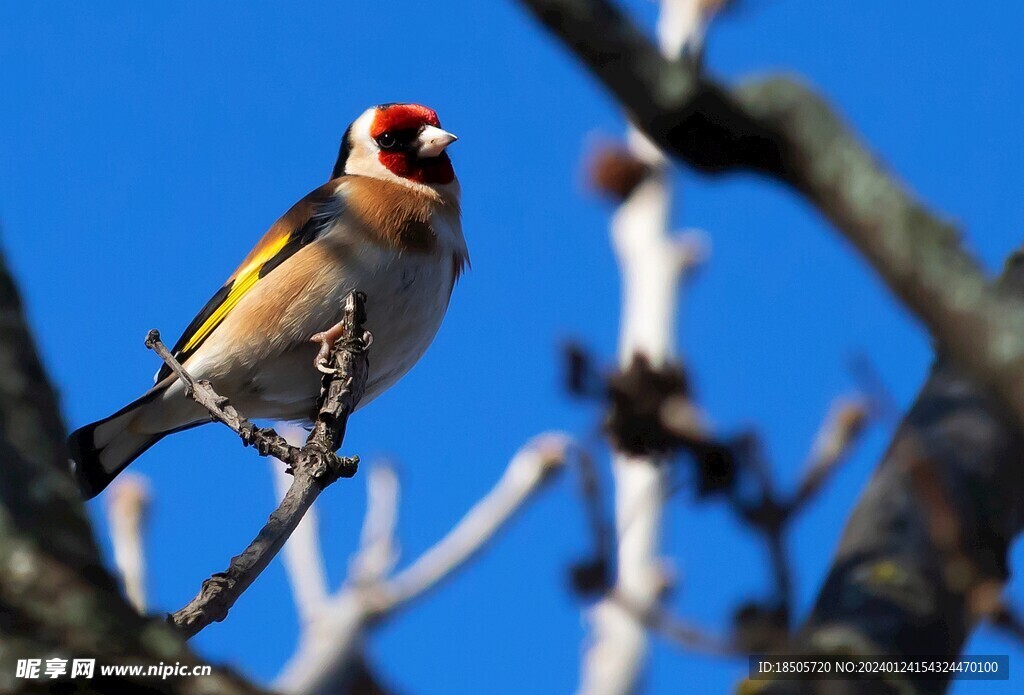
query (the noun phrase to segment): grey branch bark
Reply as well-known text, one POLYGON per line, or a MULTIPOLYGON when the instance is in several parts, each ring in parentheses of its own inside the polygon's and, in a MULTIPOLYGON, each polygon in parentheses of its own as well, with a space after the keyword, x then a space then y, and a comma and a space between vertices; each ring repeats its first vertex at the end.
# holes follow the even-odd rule
MULTIPOLYGON (((998 605, 991 597, 1008 578, 1008 548, 1024 527, 1024 435, 1003 407, 970 380, 962 370, 940 355, 929 378, 899 428, 848 523, 831 568, 797 645, 799 649, 816 653, 911 655, 959 655, 972 628, 998 605)), ((833 682, 816 686, 789 682, 772 684, 764 693, 879 693, 879 683, 845 684, 833 682)), ((1011 256, 1000 289, 1024 295, 1024 255, 1011 256)), ((943 693, 949 683, 943 680, 919 680, 906 684, 919 694, 943 693)))
MULTIPOLYGON (((23 315, 17 290, 0 257, 0 486, 0 692, 44 685, 15 680, 16 663, 19 658, 78 657, 119 664, 200 663, 175 630, 160 621, 139 616, 120 594, 115 581, 103 566, 68 465, 64 430, 56 400, 23 315)), ((255 693, 260 691, 224 670, 218 670, 209 678, 165 679, 123 677, 118 684, 122 689, 147 688, 170 693, 255 693)), ((102 690, 103 681, 94 679, 91 686, 102 690)))
MULTIPOLYGON (((799 82, 779 77, 752 81, 730 90, 703 75, 694 60, 666 61, 638 28, 609 0, 522 0, 540 21, 571 49, 629 112, 634 123, 673 158, 703 172, 750 171, 779 181, 809 202, 852 243, 901 302, 918 317, 937 341, 940 357, 929 380, 903 424, 851 520, 838 555, 804 635, 804 645, 811 650, 851 648, 858 652, 957 654, 974 624, 997 603, 998 584, 1007 577, 1006 549, 1022 527, 1021 425, 1024 421, 1024 307, 1021 297, 1021 259, 1015 256, 1003 282, 992 283, 961 242, 959 230, 921 204, 878 160, 821 97, 799 82)), ((917 692, 943 692, 947 683, 918 680, 909 685, 917 692)), ((772 692, 794 692, 808 687, 791 683, 774 685, 772 692)))
POLYGON ((634 121, 663 151, 684 163, 704 172, 751 171, 781 181, 813 205, 862 253, 895 295, 922 321, 954 362, 1009 406, 1018 423, 1024 420, 1024 302, 993 287, 975 260, 963 248, 957 228, 930 212, 890 174, 822 98, 801 83, 778 77, 750 82, 730 91, 702 75, 693 60, 666 61, 649 39, 609 0, 521 0, 539 20, 563 42, 619 100, 634 121))
POLYGON ((187 637, 192 637, 211 623, 223 620, 234 603, 272 561, 320 493, 338 478, 353 476, 358 459, 338 458, 335 453, 343 441, 348 418, 363 395, 369 370, 368 350, 372 338, 363 328, 365 297, 354 291, 345 299, 343 338, 338 341, 330 355, 330 373, 324 376, 318 411, 306 444, 300 448, 293 447, 273 430, 260 430, 236 413, 224 398, 216 394, 208 382, 198 382, 191 378, 159 340, 159 335, 153 330, 146 341, 188 386, 185 394, 208 409, 213 417, 238 433, 246 444, 254 443, 261 454, 272 455, 288 464, 293 475, 293 481, 284 497, 257 536, 240 555, 233 557, 226 571, 214 574, 204 582, 200 591, 186 606, 168 617, 187 637))

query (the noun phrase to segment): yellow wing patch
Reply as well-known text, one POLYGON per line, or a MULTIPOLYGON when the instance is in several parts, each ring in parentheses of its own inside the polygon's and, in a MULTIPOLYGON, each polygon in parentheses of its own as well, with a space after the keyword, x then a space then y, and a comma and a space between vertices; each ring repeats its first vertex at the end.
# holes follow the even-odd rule
POLYGON ((289 234, 282 234, 276 240, 260 249, 259 253, 249 260, 236 274, 227 296, 196 330, 182 348, 183 352, 189 352, 202 343, 211 332, 218 326, 241 299, 258 281, 261 267, 283 249, 290 239, 289 234))
MULTIPOLYGON (((248 266, 231 284, 231 288, 227 295, 221 303, 188 340, 181 350, 185 352, 189 352, 199 346, 218 326, 230 310, 234 308, 253 287, 259 278, 259 270, 261 264, 248 266)), ((287 242, 289 238, 285 237, 281 242, 287 242)), ((272 253, 263 263, 274 255, 272 253)), ((281 251, 281 247, 275 250, 281 251)))
MULTIPOLYGON (((342 208, 336 197, 338 182, 334 181, 323 185, 298 202, 273 225, 228 280, 207 303, 186 329, 172 351, 183 364, 217 328, 255 285, 305 245, 315 240, 320 232, 330 226, 342 208)), ((172 373, 165 364, 155 378, 158 382, 172 373)))

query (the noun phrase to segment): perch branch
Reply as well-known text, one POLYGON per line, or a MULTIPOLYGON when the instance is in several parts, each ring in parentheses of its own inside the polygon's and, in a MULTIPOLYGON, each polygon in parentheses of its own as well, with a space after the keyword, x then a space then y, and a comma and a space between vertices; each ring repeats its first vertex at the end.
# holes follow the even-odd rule
POLYGON ((564 464, 572 443, 565 434, 546 434, 531 440, 513 458, 494 488, 472 508, 449 533, 408 567, 389 578, 385 575, 396 557, 390 531, 396 510, 397 488, 383 479, 377 481, 378 489, 370 492, 370 498, 377 500, 368 509, 361 546, 347 583, 326 605, 315 622, 304 629, 298 649, 275 683, 275 688, 284 692, 311 694, 336 692, 360 654, 360 646, 367 626, 389 617, 451 576, 486 546, 564 464))
MULTIPOLYGON (((326 612, 329 596, 317 521, 316 506, 314 502, 282 550, 284 563, 300 620, 300 642, 316 638, 318 623, 326 612)), ((389 560, 394 554, 393 545, 383 537, 392 532, 397 508, 397 477, 388 465, 376 465, 371 467, 366 478, 368 503, 362 534, 361 548, 350 569, 350 577, 360 576, 360 572, 383 566, 381 562, 362 563, 366 569, 356 569, 364 554, 378 559, 385 555, 389 560)), ((382 695, 387 692, 376 675, 370 670, 365 654, 357 645, 348 665, 332 684, 336 692, 355 693, 374 693, 382 695)), ((280 461, 272 460, 271 467, 278 499, 284 498, 291 480, 280 461)), ((298 425, 285 424, 282 433, 289 442, 301 441, 305 433, 298 425)))
POLYGON ((192 379, 151 331, 147 342, 184 381, 188 395, 209 410, 212 416, 238 433, 246 444, 253 443, 262 455, 272 454, 288 464, 293 474, 293 481, 282 501, 257 536, 241 554, 233 557, 227 570, 213 575, 203 583, 201 590, 187 605, 168 618, 190 638, 211 623, 223 620, 232 606, 281 549, 313 502, 326 487, 340 477, 351 477, 359 460, 338 457, 335 452, 343 439, 348 418, 363 395, 369 367, 367 351, 370 340, 369 333, 363 330, 365 297, 353 291, 344 301, 344 337, 336 343, 330 357, 333 373, 324 376, 317 415, 306 443, 301 449, 294 448, 272 430, 260 430, 237 414, 224 398, 218 395, 207 382, 192 379))
POLYGON ((293 461, 298 455, 299 449, 288 444, 286 440, 271 429, 257 427, 235 409, 226 398, 216 393, 209 381, 194 379, 175 358, 162 341, 158 330, 154 329, 148 333, 145 342, 146 347, 154 351, 172 370, 185 386, 185 395, 207 410, 213 420, 223 424, 239 435, 245 446, 253 445, 261 455, 275 457, 285 461, 293 461))
MULTIPOLYGON (((289 538, 282 551, 283 561, 292 590, 300 620, 303 625, 313 621, 327 599, 328 584, 319 537, 317 507, 312 504, 289 538)), ((286 471, 286 464, 272 457, 269 461, 278 503, 285 498, 293 478, 286 471)), ((307 433, 299 425, 285 424, 281 434, 292 445, 306 437, 307 433)))

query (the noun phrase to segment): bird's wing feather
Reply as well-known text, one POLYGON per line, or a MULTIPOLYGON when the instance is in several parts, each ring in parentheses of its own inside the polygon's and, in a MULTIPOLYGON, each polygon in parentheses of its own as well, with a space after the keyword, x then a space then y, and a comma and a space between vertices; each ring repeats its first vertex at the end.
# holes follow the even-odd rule
MULTIPOLYGON (((342 201, 335 193, 340 182, 334 180, 316 189, 297 203, 271 227, 234 272, 189 324, 171 351, 182 364, 195 352, 245 295, 259 281, 330 227, 341 212, 342 201)), ((158 382, 170 374, 170 368, 164 365, 154 378, 158 382)))

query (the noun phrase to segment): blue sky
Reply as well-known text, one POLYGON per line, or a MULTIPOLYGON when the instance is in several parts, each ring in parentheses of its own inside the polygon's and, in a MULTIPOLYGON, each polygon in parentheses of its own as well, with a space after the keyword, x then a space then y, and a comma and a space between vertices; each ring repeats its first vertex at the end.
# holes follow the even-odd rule
MULTIPOLYGON (((0 13, 0 208, 3 248, 20 280, 33 324, 71 428, 102 417, 142 392, 158 364, 141 342, 152 326, 176 336, 268 226, 297 199, 327 178, 345 125, 370 104, 395 100, 426 102, 461 139, 451 152, 464 189, 464 223, 473 261, 432 349, 410 375, 352 420, 344 451, 399 461, 404 488, 400 533, 407 560, 430 545, 494 482, 517 447, 535 433, 558 427, 592 440, 599 414, 560 393, 558 346, 574 337, 608 360, 615 352, 619 282, 607 239, 608 206, 584 189, 580 161, 590 142, 623 130, 614 102, 512 2, 376 3, 346 2, 269 3, 4 3, 0 13)), ((752 0, 717 28, 710 43, 709 66, 727 78, 778 69, 800 73, 821 88, 919 195, 968 229, 971 246, 992 269, 1019 243, 1024 214, 1020 185, 1024 61, 1019 42, 1020 9, 937 0, 925 12, 912 2, 802 3, 791 0, 752 0)), ((846 246, 807 206, 784 191, 745 175, 707 180, 684 172, 675 223, 708 230, 714 258, 685 297, 680 342, 704 407, 722 433, 754 425, 762 432, 781 484, 795 482, 812 436, 831 399, 852 389, 851 357, 868 356, 902 408, 911 401, 931 361, 928 339, 846 246)), ((570 479, 548 490, 483 557, 439 591, 379 629, 368 646, 373 659, 401 691, 419 694, 569 692, 576 685, 581 638, 580 602, 566 590, 566 567, 587 550, 585 529, 570 479)), ((168 438, 132 467, 151 478, 155 494, 149 554, 153 603, 174 611, 248 542, 274 504, 267 468, 223 429, 208 427, 168 438)), ((761 546, 719 505, 695 503, 684 493, 672 502, 665 539, 680 579, 672 610, 702 624, 723 627, 734 605, 769 588, 761 546)), ((282 567, 275 562, 222 624, 207 629, 194 643, 212 661, 232 664, 261 682, 272 678, 295 645, 296 620, 282 567)), ((801 612, 809 607, 850 509, 894 428, 888 421, 877 425, 796 529, 792 544, 801 612)), ((744 672, 743 663, 689 656, 658 642, 649 674, 650 693, 678 692, 682 682, 722 693, 744 672)), ((332 581, 342 579, 364 505, 360 478, 332 487, 319 506, 332 581)), ((983 628, 968 651, 1024 657, 1020 647, 983 628)), ((956 694, 1012 692, 1009 683, 958 684, 956 694)), ((655 5, 631 0, 629 8, 650 27, 655 5)), ((90 503, 99 524, 102 503, 90 503)))

